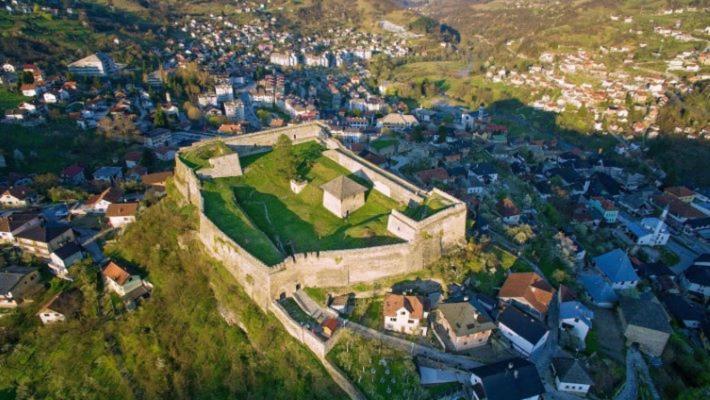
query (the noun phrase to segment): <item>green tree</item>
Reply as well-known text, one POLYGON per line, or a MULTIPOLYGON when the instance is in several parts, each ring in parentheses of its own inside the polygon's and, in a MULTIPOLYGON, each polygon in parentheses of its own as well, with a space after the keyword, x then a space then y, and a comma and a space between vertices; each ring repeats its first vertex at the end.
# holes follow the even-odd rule
POLYGON ((168 125, 168 120, 167 116, 164 111, 160 105, 159 104, 155 111, 153 123, 157 127, 167 127, 168 125))
POLYGON ((279 166, 279 173, 288 180, 296 178, 297 174, 297 166, 298 162, 293 149, 292 141, 286 135, 282 134, 278 138, 273 150, 277 157, 281 162, 279 166))

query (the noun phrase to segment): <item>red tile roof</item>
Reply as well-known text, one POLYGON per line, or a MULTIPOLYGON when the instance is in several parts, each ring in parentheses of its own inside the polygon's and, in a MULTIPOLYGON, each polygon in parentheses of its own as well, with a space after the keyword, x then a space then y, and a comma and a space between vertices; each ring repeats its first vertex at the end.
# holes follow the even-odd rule
POLYGON ((393 294, 386 294, 383 305, 384 309, 384 316, 393 317, 397 315, 397 311, 403 308, 407 309, 410 313, 411 318, 416 319, 422 319, 424 311, 424 302, 419 296, 408 296, 393 294))

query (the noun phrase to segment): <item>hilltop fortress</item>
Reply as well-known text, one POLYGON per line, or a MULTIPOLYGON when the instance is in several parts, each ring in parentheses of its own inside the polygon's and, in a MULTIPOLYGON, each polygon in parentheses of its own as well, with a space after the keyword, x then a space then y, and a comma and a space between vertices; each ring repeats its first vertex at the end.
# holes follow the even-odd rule
POLYGON ((267 311, 273 301, 304 287, 339 287, 368 282, 391 276, 417 271, 436 261, 445 253, 465 241, 466 206, 462 201, 438 189, 427 192, 399 177, 365 160, 346 149, 337 141, 330 137, 327 127, 317 122, 303 124, 232 137, 202 141, 181 150, 176 157, 174 185, 186 200, 199 209, 199 237, 214 257, 221 261, 257 304, 267 311), (270 266, 251 254, 221 230, 206 216, 201 190, 203 180, 243 175, 240 158, 269 150, 281 134, 290 138, 294 144, 316 141, 327 149, 321 154, 370 183, 373 189, 404 205, 422 204, 432 195, 444 202, 444 207, 426 218, 416 220, 397 210, 392 210, 387 219, 387 231, 403 241, 400 243, 352 249, 307 252, 286 256, 280 263, 270 266), (209 159, 210 166, 196 171, 189 167, 179 155, 220 140, 235 152, 209 159))

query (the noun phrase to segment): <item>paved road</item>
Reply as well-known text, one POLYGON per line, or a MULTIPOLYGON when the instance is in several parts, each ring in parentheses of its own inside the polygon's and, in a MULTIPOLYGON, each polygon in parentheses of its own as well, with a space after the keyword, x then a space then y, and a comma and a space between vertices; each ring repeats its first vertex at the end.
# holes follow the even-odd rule
POLYGON ((241 99, 244 105, 244 114, 245 118, 254 128, 259 129, 261 128, 261 123, 254 111, 254 108, 247 90, 241 93, 241 99))
POLYGON ((636 400, 638 393, 638 388, 640 380, 648 388, 651 395, 655 400, 660 400, 660 397, 654 385, 649 372, 648 367, 641 353, 633 346, 628 348, 626 358, 626 381, 622 389, 613 400, 636 400))

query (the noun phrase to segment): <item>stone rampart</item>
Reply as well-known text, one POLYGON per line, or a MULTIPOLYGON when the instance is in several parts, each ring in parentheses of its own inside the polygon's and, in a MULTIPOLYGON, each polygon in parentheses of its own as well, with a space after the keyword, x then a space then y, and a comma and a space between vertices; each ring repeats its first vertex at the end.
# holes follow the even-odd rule
POLYGON ((203 201, 201 193, 201 186, 200 181, 195 172, 180 159, 178 154, 175 157, 175 165, 174 182, 177 189, 188 202, 196 206, 201 213, 203 210, 203 201))
MULTIPOLYGON (((187 201, 197 206, 199 210, 199 237, 213 257, 221 261, 254 301, 265 310, 270 310, 273 300, 304 287, 334 287, 374 281, 383 278, 417 271, 440 258, 443 253, 465 240, 466 207, 463 202, 443 192, 437 190, 427 193, 417 187, 337 146, 328 146, 334 148, 323 153, 352 172, 360 174, 373 182, 379 191, 388 190, 385 194, 400 201, 421 203, 428 195, 437 195, 452 203, 448 207, 421 221, 416 221, 395 210, 391 213, 388 229, 402 239, 404 243, 364 248, 303 253, 290 256, 277 265, 270 267, 252 255, 217 227, 204 213, 203 200, 200 192, 201 186, 198 175, 176 156, 175 182, 177 188, 187 201)), ((248 137, 254 138, 259 147, 273 144, 280 134, 285 134, 295 141, 319 140, 325 128, 317 122, 236 137, 227 141, 228 146, 244 146, 248 151, 250 143, 248 137)))
POLYGON ((222 140, 231 148, 238 152, 242 156, 264 151, 273 146, 281 135, 286 135, 295 144, 316 140, 324 134, 326 128, 318 122, 313 122, 294 126, 289 126, 281 128, 271 129, 249 134, 239 135, 222 140))

